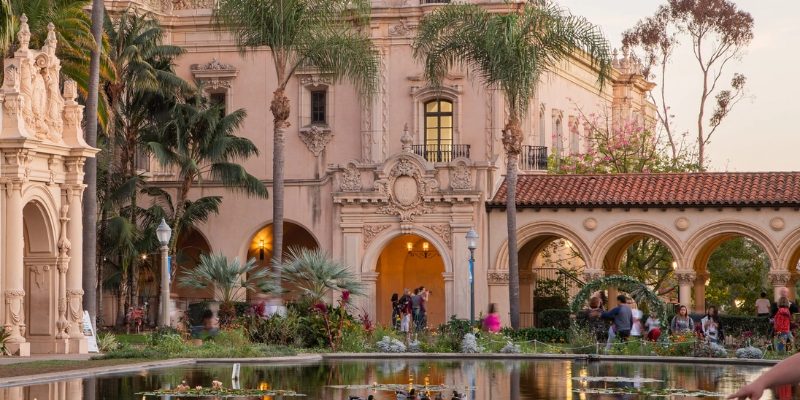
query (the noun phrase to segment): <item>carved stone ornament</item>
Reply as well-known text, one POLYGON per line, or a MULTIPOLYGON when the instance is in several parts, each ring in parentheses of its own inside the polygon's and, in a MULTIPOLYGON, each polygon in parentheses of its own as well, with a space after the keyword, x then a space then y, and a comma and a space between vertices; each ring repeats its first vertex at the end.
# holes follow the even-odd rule
POLYGON ((233 65, 227 64, 222 63, 215 58, 212 58, 212 60, 205 64, 196 64, 192 66, 193 70, 201 71, 205 71, 232 70, 236 69, 233 65))
POLYGON ((300 138, 306 145, 309 150, 318 158, 322 152, 330 141, 332 140, 333 134, 330 129, 324 129, 315 125, 313 125, 308 128, 304 128, 299 131, 300 138))
POLYGON ((688 229, 690 225, 690 223, 688 219, 684 217, 680 217, 675 220, 675 227, 680 231, 684 231, 688 229))
POLYGON ((391 226, 388 224, 383 224, 381 225, 366 225, 362 228, 363 242, 363 247, 367 248, 369 244, 373 241, 376 236, 391 226))
POLYGON ((318 87, 319 86, 328 86, 332 85, 333 81, 329 76, 321 75, 305 75, 300 78, 301 85, 306 86, 318 87))
POLYGON ((201 9, 215 9, 217 1, 215 0, 172 0, 172 9, 175 10, 201 9))
POLYGON ((406 19, 401 19, 398 23, 389 27, 388 32, 389 36, 407 36, 415 30, 417 26, 409 23, 406 19))
POLYGON ((598 224, 596 219, 589 217, 591 218, 586 218, 583 222, 583 227, 588 231, 592 231, 596 229, 598 224))
POLYGON ((508 284, 509 280, 509 272, 499 272, 488 272, 487 277, 489 285, 504 285, 508 284))
POLYGON ((362 190, 362 184, 361 179, 360 172, 357 166, 354 162, 349 162, 343 172, 342 177, 342 181, 340 184, 340 191, 345 192, 358 192, 362 190))
POLYGON ((603 278, 605 275, 604 271, 599 269, 586 269, 582 272, 585 282, 589 282, 603 278))
POLYGON ((693 284, 695 280, 696 276, 695 271, 675 271, 674 275, 676 280, 680 284, 693 284))
POLYGON ((399 159, 391 170, 387 178, 376 181, 374 186, 377 191, 387 197, 388 204, 379 208, 377 213, 389 215, 398 215, 402 221, 412 221, 416 215, 428 214, 434 210, 432 206, 425 204, 425 196, 438 190, 438 183, 436 179, 425 178, 422 172, 412 158, 404 156, 399 159))
POLYGON ((788 286, 791 278, 791 274, 787 271, 772 271, 768 273, 768 278, 772 286, 788 286))
POLYGON ((209 78, 205 79, 198 79, 198 82, 206 89, 216 90, 221 89, 230 89, 232 84, 231 79, 217 78, 209 78))
POLYGON ((429 225, 424 226, 429 229, 438 235, 444 242, 448 247, 452 247, 452 230, 450 224, 433 224, 429 225))
POLYGON ((473 190, 472 173, 470 169, 465 161, 462 160, 457 162, 456 166, 452 168, 450 178, 450 183, 451 189, 456 190, 473 190))
POLYGON ((778 231, 782 231, 785 227, 785 222, 782 218, 778 217, 775 217, 770 220, 770 226, 773 230, 778 231))

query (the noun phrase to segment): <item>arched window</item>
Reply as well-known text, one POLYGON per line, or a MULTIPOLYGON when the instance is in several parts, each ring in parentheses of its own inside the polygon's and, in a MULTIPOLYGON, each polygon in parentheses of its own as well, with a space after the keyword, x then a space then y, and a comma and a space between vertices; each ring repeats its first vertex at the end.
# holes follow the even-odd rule
POLYGON ((425 149, 423 157, 432 162, 449 162, 453 157, 453 102, 443 99, 436 99, 425 103, 424 124, 424 141, 425 149))

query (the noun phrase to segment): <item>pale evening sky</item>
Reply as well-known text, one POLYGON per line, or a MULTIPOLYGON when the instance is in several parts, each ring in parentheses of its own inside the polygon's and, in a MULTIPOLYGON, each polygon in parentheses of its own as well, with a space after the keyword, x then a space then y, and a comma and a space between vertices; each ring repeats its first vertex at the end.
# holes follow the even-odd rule
MULTIPOLYGON (((749 98, 742 100, 715 133, 707 150, 713 171, 800 171, 800 139, 794 119, 800 117, 798 97, 800 86, 795 73, 800 61, 798 38, 800 34, 800 24, 795 23, 800 11, 800 0, 738 0, 738 7, 752 14, 755 22, 754 37, 742 60, 725 67, 729 75, 736 71, 746 75, 749 98)), ((557 0, 560 5, 600 26, 613 47, 620 47, 622 32, 631 27, 641 18, 652 15, 663 1, 653 0, 557 0)), ((667 97, 673 108, 678 127, 683 131, 690 129, 695 123, 701 82, 697 63, 687 46, 677 50, 668 74, 676 78, 667 84, 667 97)), ((713 98, 706 109, 707 116, 713 109, 713 98)))

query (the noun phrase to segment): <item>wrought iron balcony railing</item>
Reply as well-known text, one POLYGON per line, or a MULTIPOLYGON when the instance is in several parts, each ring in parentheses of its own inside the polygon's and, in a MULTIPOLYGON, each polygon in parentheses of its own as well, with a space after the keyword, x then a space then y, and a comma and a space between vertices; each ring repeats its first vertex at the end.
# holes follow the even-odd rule
POLYGON ((520 159, 520 169, 524 171, 546 171, 548 159, 547 148, 546 146, 536 146, 524 145, 522 148, 522 153, 520 159))
POLYGON ((451 145, 447 144, 435 145, 414 145, 412 146, 414 153, 424 158, 430 162, 449 162, 459 157, 470 158, 470 145, 462 144, 451 145))

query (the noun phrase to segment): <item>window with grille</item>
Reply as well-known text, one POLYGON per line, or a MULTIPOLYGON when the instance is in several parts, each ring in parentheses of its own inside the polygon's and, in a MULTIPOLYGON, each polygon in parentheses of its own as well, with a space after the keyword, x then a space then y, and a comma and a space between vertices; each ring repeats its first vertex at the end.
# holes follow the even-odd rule
POLYGON ((311 124, 326 124, 326 98, 327 92, 323 90, 318 90, 314 91, 311 91, 311 124))
POLYGON ((453 103, 447 100, 441 99, 437 99, 425 103, 424 124, 424 139, 426 158, 430 161, 450 161, 450 155, 453 145, 453 103))

